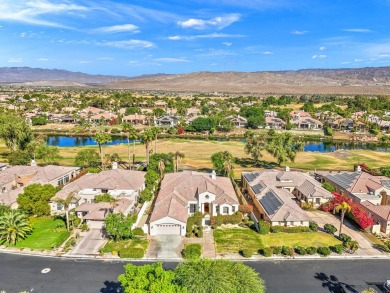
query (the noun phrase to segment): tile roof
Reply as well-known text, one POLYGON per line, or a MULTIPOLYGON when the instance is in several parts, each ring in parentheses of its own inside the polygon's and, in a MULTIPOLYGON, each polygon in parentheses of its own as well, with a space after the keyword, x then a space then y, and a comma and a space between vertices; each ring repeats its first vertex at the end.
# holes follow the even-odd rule
POLYGON ((390 205, 375 205, 367 201, 363 202, 362 201, 361 205, 374 214, 378 216, 382 219, 386 221, 390 221, 390 205))
MULTIPOLYGON (((89 220, 104 220, 108 214, 111 207, 110 203, 106 202, 101 202, 99 203, 85 203, 79 206, 74 210, 77 212, 88 212, 82 219, 89 220)), ((133 201, 127 198, 120 198, 116 201, 113 213, 122 213, 126 215, 128 210, 134 205, 133 201)))

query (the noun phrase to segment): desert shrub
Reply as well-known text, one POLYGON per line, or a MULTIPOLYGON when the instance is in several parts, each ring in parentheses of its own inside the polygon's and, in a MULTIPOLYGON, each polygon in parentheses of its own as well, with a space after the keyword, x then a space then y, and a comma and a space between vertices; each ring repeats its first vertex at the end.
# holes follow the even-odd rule
POLYGON ((264 221, 260 221, 259 220, 258 225, 259 231, 258 229, 259 234, 264 234, 262 235, 269 234, 271 227, 271 226, 268 222, 264 221))
POLYGON ((120 258, 134 258, 139 259, 144 257, 144 250, 140 248, 124 248, 120 250, 118 254, 119 254, 120 258))
POLYGON ((301 255, 305 255, 306 253, 306 248, 304 247, 299 246, 294 249, 297 254, 301 255))
POLYGON ((290 247, 286 246, 283 246, 282 249, 282 254, 286 256, 292 256, 294 252, 294 249, 290 247))
POLYGON ((315 247, 307 247, 306 249, 306 253, 310 255, 312 255, 316 253, 317 253, 317 248, 315 247))
POLYGON ((261 254, 266 257, 271 257, 273 255, 273 251, 274 252, 272 247, 265 247, 265 248, 261 250, 261 254))
POLYGON ((273 253, 277 255, 277 254, 281 254, 282 252, 282 247, 278 246, 273 246, 275 247, 270 247, 273 249, 273 253))
POLYGON ((315 232, 317 232, 318 228, 318 224, 314 221, 310 221, 309 224, 310 231, 311 230, 315 232))
POLYGON ((339 238, 343 243, 344 244, 352 240, 352 238, 344 233, 341 233, 339 236, 339 238))
POLYGON ((307 202, 302 202, 301 204, 301 208, 304 210, 310 211, 314 210, 314 204, 311 202, 305 203, 307 202))
POLYGON ((342 254, 344 251, 344 246, 341 244, 337 244, 333 246, 332 245, 331 250, 334 252, 338 254, 342 254))
POLYGON ((189 244, 183 249, 182 254, 183 258, 186 259, 195 260, 200 258, 202 253, 202 249, 200 244, 189 244))
POLYGON ((325 232, 332 235, 336 232, 337 232, 337 228, 331 224, 325 224, 324 227, 325 232))
POLYGON ((240 253, 243 257, 248 258, 252 257, 254 253, 253 250, 249 249, 244 249, 240 251, 240 253))
POLYGON ((331 251, 329 247, 318 247, 317 251, 319 255, 320 254, 322 256, 329 256, 331 253, 331 251))
POLYGON ((143 230, 144 229, 137 227, 139 228, 136 228, 132 230, 133 234, 135 237, 138 236, 144 236, 145 234, 143 230))
POLYGON ((274 233, 282 233, 280 232, 287 233, 297 233, 306 232, 310 232, 312 231, 309 227, 301 226, 290 227, 280 226, 272 226, 271 228, 271 232, 274 233))

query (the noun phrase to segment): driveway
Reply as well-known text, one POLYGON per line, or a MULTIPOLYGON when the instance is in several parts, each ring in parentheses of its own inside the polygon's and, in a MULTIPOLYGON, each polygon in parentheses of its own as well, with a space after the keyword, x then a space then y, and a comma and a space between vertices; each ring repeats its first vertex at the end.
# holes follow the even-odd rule
POLYGON ((75 255, 99 255, 99 248, 103 246, 107 240, 103 238, 102 231, 99 229, 91 229, 81 240, 78 244, 73 250, 70 254, 75 255))
MULTIPOLYGON (((348 222, 348 219, 344 219, 344 224, 342 228, 342 233, 344 233, 351 237, 354 240, 358 241, 359 245, 359 249, 354 253, 357 255, 372 255, 370 256, 379 255, 383 255, 381 252, 374 248, 372 243, 367 239, 358 231, 356 229, 353 225, 348 222)), ((319 211, 313 212, 305 211, 313 221, 315 221, 322 229, 325 224, 329 223, 333 225, 339 230, 340 224, 340 219, 333 214, 319 211)), ((338 231, 335 233, 338 234, 338 231)))
POLYGON ((147 254, 147 258, 155 258, 164 259, 181 258, 181 252, 183 248, 183 242, 181 236, 173 235, 160 235, 151 237, 149 245, 147 254))

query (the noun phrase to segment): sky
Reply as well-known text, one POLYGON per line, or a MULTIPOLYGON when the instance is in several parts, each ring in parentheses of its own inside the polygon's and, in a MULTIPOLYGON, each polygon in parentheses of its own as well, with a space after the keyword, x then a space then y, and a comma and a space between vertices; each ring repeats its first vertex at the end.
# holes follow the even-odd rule
POLYGON ((119 0, 0 0, 0 67, 19 67, 23 66, 78 71, 93 74, 103 74, 133 76, 160 73, 172 74, 205 71, 262 71, 295 70, 309 68, 349 68, 390 66, 390 0, 212 0, 135 0, 131 1, 119 0))

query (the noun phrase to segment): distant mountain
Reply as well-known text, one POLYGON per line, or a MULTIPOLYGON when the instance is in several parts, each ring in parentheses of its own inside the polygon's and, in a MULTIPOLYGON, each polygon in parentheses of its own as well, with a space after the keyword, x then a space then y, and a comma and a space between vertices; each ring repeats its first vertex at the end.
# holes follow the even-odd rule
POLYGON ((82 84, 98 84, 107 83, 115 81, 128 79, 128 77, 122 76, 98 75, 91 75, 79 72, 73 72, 64 70, 52 69, 47 69, 24 67, 5 67, 0 69, 0 83, 17 83, 51 81, 59 81, 74 82, 82 84))

